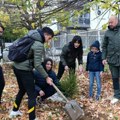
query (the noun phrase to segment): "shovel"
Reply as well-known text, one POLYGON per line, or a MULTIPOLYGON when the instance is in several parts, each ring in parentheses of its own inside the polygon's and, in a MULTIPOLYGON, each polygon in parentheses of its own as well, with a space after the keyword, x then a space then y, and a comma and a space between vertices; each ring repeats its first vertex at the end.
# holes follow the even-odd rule
POLYGON ((84 112, 81 108, 79 104, 79 102, 78 104, 75 100, 71 100, 69 101, 57 87, 54 83, 52 84, 53 86, 56 90, 63 98, 66 102, 66 104, 64 108, 68 115, 70 119, 71 120, 79 120, 84 116, 84 112))

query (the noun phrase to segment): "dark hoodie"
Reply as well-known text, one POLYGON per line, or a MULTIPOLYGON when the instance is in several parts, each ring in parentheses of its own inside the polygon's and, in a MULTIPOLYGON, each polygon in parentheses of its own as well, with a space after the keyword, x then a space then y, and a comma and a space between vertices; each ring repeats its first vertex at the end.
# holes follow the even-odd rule
MULTIPOLYGON (((48 85, 45 79, 42 75, 43 74, 39 74, 41 73, 36 70, 34 70, 33 73, 34 73, 35 81, 35 88, 37 92, 38 90, 38 93, 41 89, 45 89, 47 86, 48 85)), ((52 69, 52 67, 49 71, 45 69, 47 68, 45 67, 48 61, 52 61, 51 62, 53 66, 53 62, 50 58, 46 58, 42 64, 43 67, 47 73, 50 78, 52 78, 53 82, 57 85, 58 84, 58 80, 57 79, 56 74, 52 69)))
POLYGON ((87 57, 86 70, 87 71, 97 72, 98 71, 103 71, 104 68, 102 62, 102 52, 100 50, 100 46, 99 41, 95 40, 97 41, 93 42, 93 44, 89 47, 91 48, 92 47, 96 47, 99 51, 95 53, 94 54, 91 50, 88 54, 87 57))

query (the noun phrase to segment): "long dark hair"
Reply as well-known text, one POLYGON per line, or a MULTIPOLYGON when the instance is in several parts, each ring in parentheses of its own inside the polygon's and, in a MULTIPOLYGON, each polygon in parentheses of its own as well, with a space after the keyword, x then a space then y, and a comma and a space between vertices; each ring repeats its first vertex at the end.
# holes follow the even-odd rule
POLYGON ((53 62, 54 61, 50 58, 45 58, 43 62, 42 61, 43 68, 44 68, 46 72, 48 72, 46 68, 46 65, 49 60, 51 63, 51 68, 50 72, 52 70, 53 62))
POLYGON ((81 57, 83 54, 83 47, 82 40, 80 36, 76 35, 77 36, 74 36, 72 40, 69 44, 70 51, 74 58, 74 56, 77 57, 75 56, 79 54, 81 57), (76 42, 80 43, 80 46, 77 48, 74 47, 74 43, 76 42))

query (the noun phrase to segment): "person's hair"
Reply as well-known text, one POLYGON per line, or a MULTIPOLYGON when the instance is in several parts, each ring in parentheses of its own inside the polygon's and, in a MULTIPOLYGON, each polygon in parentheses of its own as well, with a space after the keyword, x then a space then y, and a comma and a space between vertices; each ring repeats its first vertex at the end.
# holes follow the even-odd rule
POLYGON ((51 69, 52 71, 53 61, 51 58, 45 58, 43 62, 42 63, 43 67, 47 72, 46 67, 46 65, 49 60, 51 63, 51 69))
POLYGON ((109 19, 111 18, 115 18, 113 19, 118 20, 118 17, 115 15, 111 15, 109 19))
POLYGON ((78 43, 82 44, 82 40, 80 36, 76 35, 77 36, 74 36, 71 42, 74 43, 77 41, 78 43))
POLYGON ((73 56, 77 56, 75 55, 80 54, 82 57, 83 53, 83 47, 82 40, 80 36, 76 35, 76 37, 75 35, 69 45, 70 51, 71 49, 71 53, 73 56), (74 45, 75 42, 77 42, 81 45, 77 48, 75 48, 74 45))
POLYGON ((54 33, 52 29, 48 27, 44 27, 43 29, 42 27, 42 32, 45 33, 46 33, 52 36, 53 38, 54 34, 54 33))
POLYGON ((0 27, 4 30, 3 31, 5 30, 4 26, 0 23, 0 27))

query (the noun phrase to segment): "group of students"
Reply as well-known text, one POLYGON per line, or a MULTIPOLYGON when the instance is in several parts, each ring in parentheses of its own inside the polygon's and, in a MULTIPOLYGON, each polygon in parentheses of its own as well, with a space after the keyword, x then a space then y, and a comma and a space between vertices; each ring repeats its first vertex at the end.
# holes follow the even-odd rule
MULTIPOLYGON (((35 120, 37 119, 35 114, 36 98, 38 95, 41 96, 41 101, 43 101, 55 93, 55 90, 52 85, 52 81, 54 84, 58 85, 61 78, 65 70, 66 71, 74 70, 74 74, 76 65, 75 62, 77 57, 79 65, 79 71, 78 69, 79 74, 82 74, 83 70, 83 65, 82 67, 83 61, 83 48, 82 41, 81 37, 77 35, 73 37, 72 41, 68 43, 62 48, 62 53, 61 51, 59 66, 57 76, 55 73, 52 69, 53 64, 53 60, 49 58, 44 59, 43 63, 42 61, 44 49, 44 44, 45 42, 49 42, 53 37, 54 36, 54 32, 49 27, 45 27, 38 31, 39 30, 32 30, 28 32, 28 35, 35 40, 34 44, 31 47, 28 55, 28 59, 22 62, 14 62, 13 65, 13 70, 16 77, 19 88, 19 90, 14 103, 13 110, 11 111, 9 116, 11 117, 21 115, 23 114, 19 111, 19 109, 23 96, 24 96, 26 92, 28 96, 28 106, 29 120, 35 120)), ((101 54, 99 47, 99 43, 97 40, 95 43, 91 45, 91 51, 88 55, 87 66, 87 70, 89 71, 93 69, 94 73, 90 72, 90 93, 90 97, 92 97, 92 89, 94 76, 98 77, 97 78, 98 87, 97 100, 100 95, 101 89, 99 73, 103 70, 100 65, 101 69, 95 69, 100 67, 99 66, 99 61, 101 66, 101 54), (95 67, 97 64, 96 68, 90 67, 96 62, 95 67), (98 71, 97 73, 95 72, 98 71)))
MULTIPOLYGON (((55 73, 52 69, 53 64, 53 60, 49 58, 42 60, 44 52, 44 43, 46 42, 50 42, 54 35, 54 34, 53 30, 48 27, 45 27, 38 31, 39 30, 32 30, 28 32, 28 35, 35 40, 34 44, 31 47, 28 55, 28 59, 22 62, 14 62, 13 65, 13 70, 17 79, 18 87, 19 85, 19 90, 16 96, 16 98, 14 104, 13 109, 10 113, 10 117, 19 115, 23 115, 22 114, 19 110, 19 109, 23 96, 24 96, 26 92, 28 96, 28 106, 29 120, 37 120, 35 113, 36 99, 37 95, 41 96, 42 101, 49 97, 55 93, 55 90, 52 85, 53 81, 57 86, 65 70, 66 71, 70 71, 71 69, 75 71, 76 63, 75 65, 76 58, 78 59, 79 67, 79 75, 83 73, 83 48, 82 41, 81 37, 77 35, 73 37, 73 39, 62 48, 62 53, 61 51, 59 66, 57 76, 55 73)), ((96 78, 97 87, 96 100, 100 100, 101 90, 101 77, 104 70, 105 61, 107 54, 105 50, 105 42, 107 41, 103 41, 103 54, 100 50, 100 44, 98 40, 95 40, 90 46, 90 51, 87 56, 86 71, 88 71, 89 77, 89 98, 93 98, 93 88, 94 78, 96 78), (105 56, 104 58, 102 57, 105 56)), ((4 87, 4 79, 2 71, 2 68, 0 68, 0 85, 1 83, 0 90, 0 99, 2 95, 2 91, 4 87)), ((113 23, 109 22, 109 27, 111 27, 110 32, 114 30, 112 29, 118 24, 115 24, 113 28, 112 27, 113 23)), ((0 25, 0 34, 2 29, 3 32, 4 30, 0 25)), ((116 17, 113 17, 112 21, 114 22, 116 19, 116 17)), ((115 80, 113 83, 114 87, 116 85, 115 80)))

